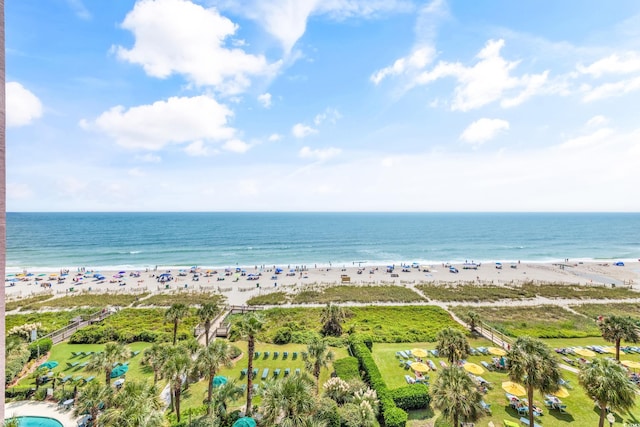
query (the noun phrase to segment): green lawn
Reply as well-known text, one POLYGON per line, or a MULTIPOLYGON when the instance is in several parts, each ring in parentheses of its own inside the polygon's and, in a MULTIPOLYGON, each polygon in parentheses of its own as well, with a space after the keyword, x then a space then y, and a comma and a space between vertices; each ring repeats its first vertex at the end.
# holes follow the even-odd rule
MULTIPOLYGON (((539 424, 546 427, 585 426, 597 425, 598 415, 594 410, 594 405, 579 385, 577 375, 567 371, 563 371, 563 376, 571 384, 570 396, 561 400, 568 406, 568 412, 564 414, 545 408, 543 416, 538 419, 539 424)), ((435 349, 435 343, 376 343, 373 347, 373 356, 389 388, 396 388, 406 384, 404 375, 412 373, 399 366, 399 362, 395 355, 396 351, 416 348, 435 349)), ((475 425, 479 427, 487 426, 491 420, 497 426, 502 425, 502 420, 506 419, 518 423, 519 417, 514 409, 510 408, 505 397, 505 393, 501 388, 501 382, 509 380, 506 372, 491 372, 486 370, 481 376, 492 383, 492 388, 484 397, 485 402, 491 405, 492 415, 483 418, 475 425)), ((410 413, 409 427, 414 427, 431 425, 439 415, 438 411, 427 410, 410 413)), ((549 345, 553 347, 560 346, 598 344, 603 344, 602 339, 592 338, 577 340, 546 340, 549 345)), ((623 414, 617 418, 617 422, 640 423, 640 395, 631 415, 623 414)), ((491 362, 491 356, 469 356, 468 361, 478 364, 482 361, 491 362)), ((470 340, 472 347, 491 345, 487 340, 470 340)), ((430 380, 432 384, 437 377, 438 371, 430 373, 430 380)), ((430 357, 440 370, 439 362, 442 358, 430 357)), ((542 405, 544 399, 536 392, 536 401, 542 405)), ((635 355, 631 359, 636 360, 640 359, 640 355, 635 355)))

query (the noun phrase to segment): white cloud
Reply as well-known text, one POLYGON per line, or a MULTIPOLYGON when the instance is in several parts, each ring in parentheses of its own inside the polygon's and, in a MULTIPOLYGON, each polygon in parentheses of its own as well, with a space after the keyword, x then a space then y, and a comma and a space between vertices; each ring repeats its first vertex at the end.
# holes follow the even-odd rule
POLYGON ((470 124, 463 132, 460 136, 460 139, 466 142, 474 144, 481 144, 496 137, 501 132, 509 129, 509 122, 499 119, 494 119, 482 118, 470 124))
POLYGON ((301 123, 296 123, 292 128, 291 132, 294 137, 299 138, 304 138, 308 136, 318 132, 317 129, 315 129, 309 126, 305 125, 301 123))
POLYGON ((588 120, 586 124, 587 127, 598 127, 606 125, 609 123, 609 119, 602 115, 597 115, 588 120))
POLYGON ((231 94, 241 92, 251 84, 250 76, 271 75, 276 71, 280 64, 268 64, 264 56, 248 54, 240 48, 229 49, 225 46, 226 40, 235 34, 238 27, 229 19, 220 15, 215 8, 206 8, 185 0, 139 0, 126 17, 121 26, 135 35, 135 44, 130 50, 118 45, 114 49, 118 57, 129 62, 141 65, 149 76, 165 79, 174 73, 185 75, 189 81, 199 86, 211 86, 225 93, 231 94))
POLYGON ((640 77, 633 78, 611 83, 607 83, 594 87, 585 84, 581 89, 585 92, 583 98, 583 102, 590 102, 607 98, 620 96, 640 90, 640 77))
POLYGON ((370 80, 377 85, 385 78, 391 76, 404 75, 402 74, 413 72, 424 69, 425 66, 432 62, 435 55, 435 51, 433 47, 429 46, 421 46, 408 55, 408 56, 397 59, 392 65, 381 69, 371 75, 370 80))
POLYGON ((161 157, 155 154, 149 153, 147 153, 143 155, 137 155, 135 158, 136 160, 147 163, 158 163, 162 161, 161 157))
POLYGON ((278 141, 282 139, 282 135, 281 135, 277 133, 273 133, 275 134, 271 134, 268 138, 268 141, 273 142, 274 142, 278 141))
POLYGON ((210 141, 224 141, 234 137, 235 129, 227 126, 227 122, 232 113, 228 108, 209 96, 202 95, 195 97, 172 97, 165 101, 158 101, 152 104, 133 107, 127 110, 121 106, 114 107, 103 113, 92 123, 84 121, 80 124, 86 129, 96 129, 114 138, 119 145, 129 148, 136 149, 159 150, 169 144, 178 144, 194 142, 200 139, 210 141))
POLYGON ((372 18, 393 12, 405 12, 413 9, 411 2, 403 0, 254 0, 250 1, 244 0, 226 2, 225 6, 257 22, 280 43, 286 55, 290 53, 295 44, 305 33, 308 19, 312 15, 326 15, 333 19, 341 20, 356 17, 372 18))
POLYGON ((5 86, 6 94, 6 123, 7 127, 16 127, 28 125, 42 116, 43 109, 42 104, 37 96, 17 82, 7 82, 5 86))
POLYGON ((250 144, 249 144, 237 139, 227 141, 222 148, 228 151, 234 152, 237 153, 244 153, 248 151, 251 147, 250 144))
POLYGON ((324 161, 336 156, 340 154, 342 150, 338 148, 331 147, 324 149, 312 149, 307 146, 301 148, 299 152, 299 157, 304 158, 312 159, 320 161, 324 161))
POLYGON ((269 93, 265 93, 260 95, 259 95, 257 99, 262 104, 264 108, 270 108, 272 104, 272 95, 269 93))
POLYGON ((609 56, 599 60, 587 66, 580 64, 577 67, 578 71, 583 74, 588 74, 596 78, 600 77, 606 74, 625 74, 634 73, 640 71, 640 55, 636 52, 631 51, 621 54, 615 53, 609 56))
POLYGON ((93 17, 89 11, 83 3, 82 0, 67 0, 68 5, 69 5, 78 18, 85 20, 89 20, 93 17))
POLYGON ((128 170, 128 175, 135 177, 142 177, 146 175, 140 168, 133 168, 128 170))
POLYGON ((209 150, 202 140, 198 140, 191 143, 184 148, 185 153, 189 155, 189 156, 198 157, 206 156, 210 154, 209 150))
POLYGON ((314 123, 317 127, 326 121, 330 123, 335 124, 342 116, 338 110, 333 108, 327 108, 324 112, 317 114, 314 119, 314 123))

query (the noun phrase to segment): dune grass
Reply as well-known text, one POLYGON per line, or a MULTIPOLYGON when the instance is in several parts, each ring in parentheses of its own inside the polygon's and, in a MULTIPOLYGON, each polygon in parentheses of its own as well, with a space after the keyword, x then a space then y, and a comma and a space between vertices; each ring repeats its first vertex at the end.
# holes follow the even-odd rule
POLYGON ((284 304, 288 302, 289 298, 288 293, 280 291, 278 292, 273 292, 255 296, 247 300, 247 305, 253 306, 260 305, 280 305, 284 304))
POLYGON ((601 315, 611 316, 609 315, 622 316, 629 316, 640 320, 640 303, 617 303, 613 304, 592 304, 572 305, 570 308, 594 320, 601 315))
POLYGON ((335 303, 348 302, 370 303, 381 302, 401 302, 405 303, 423 301, 425 300, 418 294, 412 290, 402 286, 386 285, 366 285, 360 286, 338 285, 339 286, 321 287, 303 290, 291 296, 290 301, 294 304, 319 303, 326 303, 331 302, 335 303))
POLYGON ((161 293, 155 294, 147 298, 137 300, 134 304, 134 306, 144 306, 167 307, 180 303, 189 306, 194 306, 206 303, 223 304, 226 298, 222 295, 208 292, 186 291, 176 291, 169 293, 161 293))
POLYGON ((18 309, 21 310, 33 310, 32 306, 43 301, 45 301, 52 298, 55 295, 51 292, 52 293, 39 294, 34 296, 12 300, 6 301, 5 310, 7 312, 13 311, 18 309))
POLYGON ((140 294, 118 293, 96 293, 83 292, 76 294, 70 294, 62 297, 50 299, 42 302, 31 304, 31 309, 40 309, 45 308, 58 309, 62 309, 78 307, 91 307, 100 308, 108 305, 113 306, 125 307, 130 305, 139 299, 148 295, 148 293, 140 294))
POLYGON ((95 312, 95 309, 81 308, 83 309, 77 309, 65 311, 45 312, 34 312, 30 313, 6 315, 5 320, 5 327, 6 331, 10 331, 13 327, 29 323, 40 323, 41 327, 37 330, 40 337, 68 325, 70 320, 78 316, 86 316, 95 312))

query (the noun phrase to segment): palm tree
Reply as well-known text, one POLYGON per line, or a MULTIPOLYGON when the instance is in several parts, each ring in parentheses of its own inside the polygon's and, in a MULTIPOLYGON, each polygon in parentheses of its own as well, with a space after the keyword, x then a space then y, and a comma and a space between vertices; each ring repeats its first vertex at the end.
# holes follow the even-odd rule
POLYGON ((159 397, 159 392, 155 385, 150 385, 145 382, 137 382, 134 381, 126 383, 124 387, 112 397, 109 406, 105 411, 101 418, 102 424, 107 425, 133 427, 159 427, 164 425, 163 403, 159 397))
POLYGON ((162 368, 166 360, 168 353, 168 344, 162 344, 154 343, 152 346, 147 348, 143 353, 142 364, 149 366, 153 370, 154 374, 153 384, 156 385, 159 378, 161 374, 162 368))
POLYGON ((185 304, 177 303, 171 306, 165 313, 165 321, 173 323, 173 345, 176 346, 177 337, 177 333, 178 327, 180 320, 184 318, 188 313, 188 308, 185 304))
POLYGON ((129 358, 131 354, 130 350, 122 343, 110 342, 105 345, 104 351, 93 354, 87 366, 87 370, 96 370, 94 371, 103 370, 105 373, 105 381, 107 385, 110 385, 111 377, 111 373, 116 363, 122 360, 129 358))
POLYGON ((182 390, 182 385, 188 374, 191 367, 192 361, 187 350, 180 346, 171 348, 162 369, 163 371, 163 376, 169 380, 172 405, 176 413, 178 424, 180 421, 180 401, 182 390))
POLYGON ((204 326, 205 332, 205 346, 209 345, 210 330, 212 325, 212 322, 216 317, 219 312, 219 307, 214 303, 205 303, 198 309, 197 314, 201 322, 204 326))
POLYGON ((462 359, 466 358, 470 352, 470 347, 466 338, 462 332, 457 329, 449 328, 442 329, 436 336, 437 342, 437 350, 439 354, 447 358, 450 363, 453 364, 462 359))
MULTIPOLYGON (((534 389, 538 389, 542 393, 547 393, 556 391, 560 388, 558 384, 561 378, 560 370, 556 359, 551 353, 545 343, 537 339, 525 336, 518 338, 512 346, 508 354, 509 366, 509 376, 511 380, 525 385, 527 392, 528 402, 533 403, 533 397, 534 389)), ((534 425, 533 405, 530 403, 528 416, 530 425, 534 425)))
POLYGON ((108 385, 102 385, 96 381, 85 386, 79 394, 74 406, 74 416, 78 416, 87 413, 91 416, 90 422, 92 426, 98 425, 97 421, 99 412, 111 399, 114 390, 108 385))
POLYGON ((479 314, 474 311, 468 311, 466 316, 468 321, 469 321, 470 332, 474 333, 476 331, 476 327, 480 322, 480 318, 479 314))
POLYGON ((245 413, 247 416, 251 416, 252 410, 252 400, 253 390, 252 386, 253 374, 253 362, 255 347, 255 341, 256 335, 262 331, 264 322, 259 316, 254 313, 249 313, 242 318, 236 325, 238 331, 241 337, 246 337, 248 341, 247 382, 247 399, 245 413))
POLYGON ((584 388, 588 396, 594 398, 600 409, 599 427, 603 427, 608 407, 613 410, 628 410, 634 405, 636 396, 634 385, 630 382, 624 369, 613 360, 594 358, 591 363, 585 365, 579 374, 579 379, 580 383, 584 388))
POLYGON ((303 359, 305 362, 305 366, 308 371, 312 373, 316 380, 316 394, 319 394, 320 385, 319 380, 321 369, 328 366, 334 359, 334 353, 328 349, 328 344, 323 340, 319 339, 319 337, 315 337, 313 341, 307 346, 307 353, 303 353, 303 359))
POLYGON ((232 367, 231 349, 229 345, 226 341, 219 340, 215 340, 205 347, 202 347, 198 353, 195 362, 195 370, 199 376, 204 375, 208 382, 208 392, 207 396, 208 414, 210 414, 213 390, 213 380, 216 374, 222 366, 228 367, 232 367))
POLYGON ((300 426, 304 426, 307 419, 312 418, 311 415, 314 411, 316 405, 313 393, 313 379, 306 374, 289 376, 279 380, 272 380, 266 384, 262 396, 261 408, 267 425, 277 425, 287 427, 300 426))
POLYGON ((337 305, 330 303, 328 303, 323 309, 321 313, 321 321, 323 325, 322 331, 322 335, 327 336, 342 336, 342 323, 347 318, 343 308, 337 305))
POLYGON ((216 387, 213 393, 211 402, 209 406, 213 408, 213 414, 220 419, 226 419, 227 415, 228 402, 231 402, 236 400, 243 396, 244 392, 242 388, 238 386, 235 380, 233 380, 218 387, 216 387))
POLYGON ((599 323, 603 338, 607 341, 615 343, 616 351, 616 360, 619 361, 620 348, 620 344, 622 340, 635 343, 639 341, 640 339, 639 327, 632 318, 620 316, 609 316, 599 323))
POLYGON ((443 415, 449 418, 453 421, 452 426, 460 426, 459 421, 461 417, 464 421, 476 421, 482 414, 482 409, 480 403, 482 397, 473 381, 469 376, 462 368, 455 366, 451 366, 443 369, 432 387, 432 404, 438 409, 442 411, 443 415))

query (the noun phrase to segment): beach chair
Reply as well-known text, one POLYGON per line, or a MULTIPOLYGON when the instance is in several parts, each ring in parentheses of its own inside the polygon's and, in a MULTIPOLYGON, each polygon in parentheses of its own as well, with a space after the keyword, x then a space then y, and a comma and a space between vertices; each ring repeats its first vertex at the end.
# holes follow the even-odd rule
POLYGON ((290 368, 286 368, 284 371, 284 375, 285 377, 289 375, 290 373, 290 368))
POLYGON ((264 368, 263 371, 261 378, 262 380, 266 380, 268 377, 269 372, 269 368, 264 368))
POLYGON ((84 367, 88 366, 89 362, 84 362, 80 364, 79 363, 78 368, 86 368, 84 367))
POLYGON ((70 368, 74 368, 79 365, 79 362, 66 362, 67 367, 70 368))
POLYGON ((408 384, 412 384, 416 381, 409 375, 404 375, 405 379, 408 384))
POLYGON ((489 371, 493 371, 494 366, 485 361, 482 361, 480 362, 483 367, 489 371))
POLYGON ((253 384, 252 389, 253 387, 253 392, 256 393, 259 391, 259 385, 257 384, 253 384))
POLYGON ((255 378, 257 376, 258 372, 258 368, 254 368, 252 372, 252 378, 255 378))
POLYGON ((88 351, 84 352, 84 355, 86 356, 90 356, 94 354, 94 352, 92 351, 88 351))
POLYGON ((82 376, 77 376, 73 378, 73 382, 78 382, 83 380, 85 378, 82 376))
POLYGON ((254 358, 257 359, 259 358, 261 353, 257 351, 254 353, 254 358))
POLYGON ((242 379, 246 376, 247 372, 247 368, 245 368, 240 371, 240 379, 242 379))
POLYGON ((402 357, 400 351, 398 351, 395 353, 396 357, 396 358, 400 358, 402 357))
POLYGON ((503 420, 504 427, 519 427, 519 425, 515 422, 508 420, 503 420))
POLYGON ((558 406, 559 411, 562 413, 566 413, 567 412, 566 410, 567 406, 566 404, 562 404, 558 406))
POLYGON ((279 352, 275 351, 273 355, 273 358, 274 360, 278 358, 279 354, 279 352))
POLYGON ((483 401, 485 400, 481 400, 480 404, 483 410, 486 412, 490 414, 491 412, 491 405, 483 401))
POLYGON ((274 370, 273 374, 274 378, 277 378, 279 375, 281 371, 281 370, 282 369, 278 368, 274 370))
POLYGON ((293 352, 292 355, 292 360, 296 360, 298 356, 298 352, 293 352))
POLYGON ((71 353, 73 357, 81 356, 83 354, 82 352, 78 352, 72 351, 71 353))
MULTIPOLYGON (((521 423, 527 426, 530 426, 529 419, 526 417, 521 417, 520 420, 521 423)), ((541 427, 540 425, 534 422, 534 427, 541 427)))
POLYGON ((95 376, 90 376, 85 379, 85 383, 88 383, 95 379, 95 376))
POLYGON ((137 356, 140 352, 141 351, 133 351, 131 357, 133 357, 137 356))
POLYGON ((270 354, 270 352, 266 351, 264 353, 264 359, 268 359, 270 354))
POLYGON ((68 375, 64 377, 61 380, 60 379, 61 383, 65 383, 71 379, 73 377, 70 375, 68 375))
POLYGON ((112 365, 114 368, 120 365, 122 363, 120 362, 114 362, 112 365))
POLYGON ((298 368, 295 370, 295 374, 298 375, 300 374, 300 368, 298 368))
POLYGON ((288 352, 286 351, 284 352, 283 353, 283 358, 281 359, 286 360, 288 357, 288 352))

